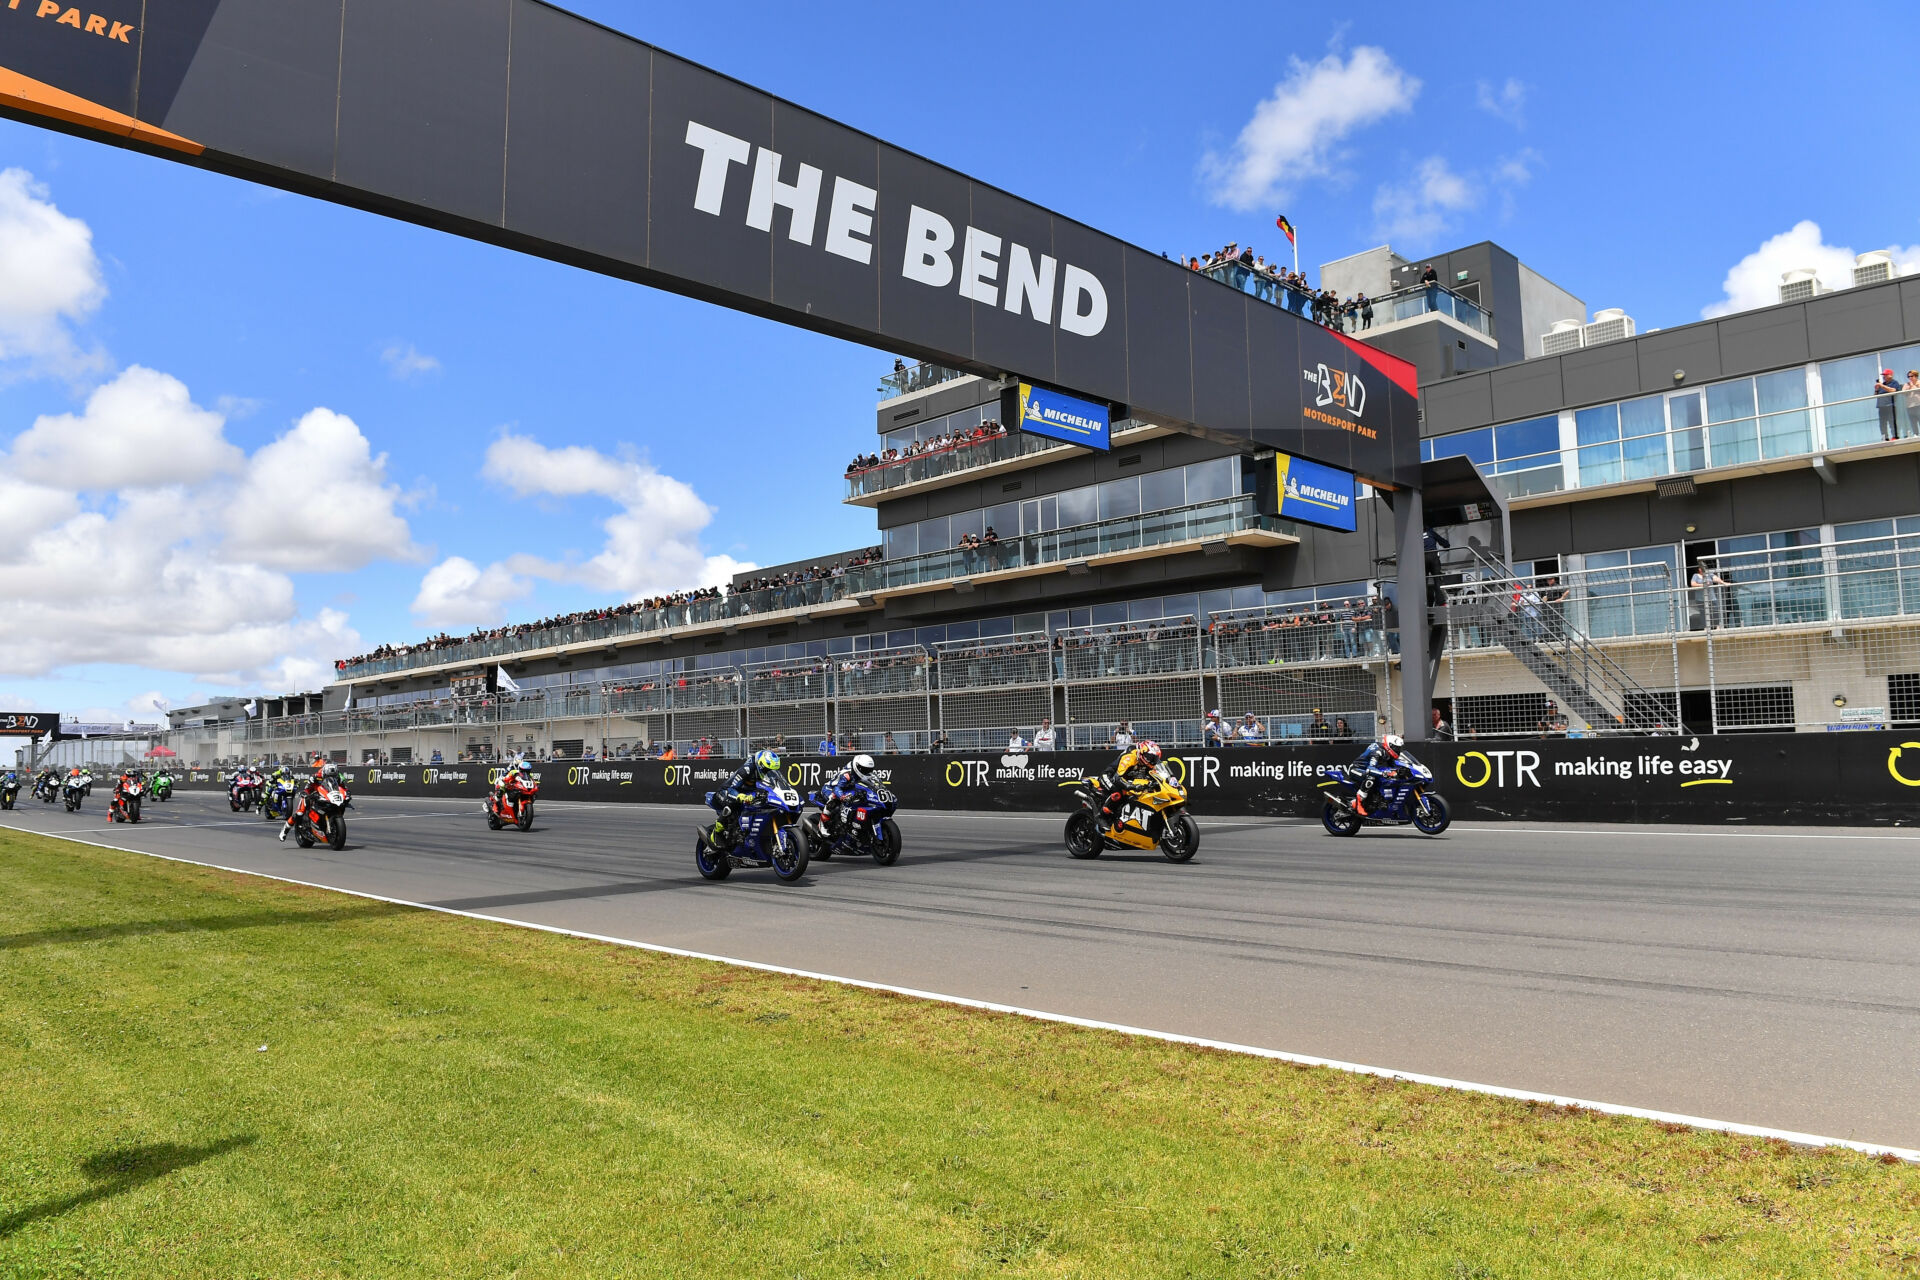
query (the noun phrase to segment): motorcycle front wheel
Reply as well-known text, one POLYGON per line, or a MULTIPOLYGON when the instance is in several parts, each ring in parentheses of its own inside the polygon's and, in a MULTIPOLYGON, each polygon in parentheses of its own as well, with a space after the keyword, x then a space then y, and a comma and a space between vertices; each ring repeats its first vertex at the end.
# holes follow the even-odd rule
POLYGON ((140 820, 140 810, 141 808, 139 800, 133 800, 128 803, 127 810, 128 821, 137 824, 140 820))
POLYGON ((1071 858, 1082 860, 1098 858, 1102 851, 1102 842, 1094 816, 1088 810, 1082 809, 1069 817, 1065 831, 1066 849, 1071 858))
POLYGON ((897 862, 902 849, 903 839, 901 832, 896 823, 888 820, 884 829, 884 837, 874 848, 872 854, 874 861, 881 866, 890 866, 897 862))
POLYGON ((1189 814, 1183 812, 1174 816, 1168 823, 1167 830, 1159 843, 1164 857, 1172 863, 1183 864, 1191 861, 1198 851, 1200 838, 1198 824, 1189 814))
POLYGON ((777 838, 780 842, 772 853, 772 868, 777 878, 785 883, 795 883, 805 875, 809 862, 809 842, 802 824, 796 824, 782 831, 777 838))
POLYGON ((1364 821, 1361 817, 1345 806, 1338 803, 1329 797, 1324 803, 1322 817, 1323 825, 1329 833, 1338 836, 1352 836, 1358 831, 1364 821))
POLYGON ((333 850, 338 851, 344 849, 346 842, 346 830, 344 820, 344 813, 333 818, 328 825, 328 843, 333 850))
POLYGON ((1451 819, 1449 806, 1443 797, 1436 793, 1427 793, 1418 798, 1422 802, 1416 805, 1412 819, 1413 825, 1424 834, 1431 836, 1439 835, 1449 827, 1451 819))
POLYGON ((520 831, 526 832, 531 830, 533 818, 533 809, 531 801, 523 805, 516 823, 520 831))
POLYGON ((731 858, 725 853, 714 850, 710 844, 706 832, 702 831, 696 837, 695 855, 696 867, 702 877, 712 881, 725 880, 732 870, 731 858))

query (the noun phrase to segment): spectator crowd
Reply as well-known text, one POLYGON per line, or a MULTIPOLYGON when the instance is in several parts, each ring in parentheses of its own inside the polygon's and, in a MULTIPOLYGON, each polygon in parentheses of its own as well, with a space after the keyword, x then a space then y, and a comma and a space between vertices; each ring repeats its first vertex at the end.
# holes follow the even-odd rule
POLYGON ((850 476, 884 465, 941 452, 1005 436, 1008 431, 998 420, 988 420, 969 429, 948 431, 927 439, 912 442, 901 448, 891 447, 881 452, 857 455, 847 466, 846 474, 850 476))
MULTIPOLYGON (((1182 258, 1183 265, 1194 271, 1211 274, 1223 271, 1245 273, 1241 280, 1227 281, 1242 288, 1242 279, 1255 296, 1303 315, 1324 326, 1352 333, 1370 329, 1374 316, 1373 301, 1363 292, 1342 298, 1333 289, 1315 289, 1301 272, 1284 267, 1278 260, 1270 263, 1262 255, 1235 243, 1229 244, 1205 256, 1182 258), (1296 306, 1279 294, 1284 289, 1301 301, 1296 306)), ((1430 265, 1421 278, 1427 284, 1438 279, 1430 265)))

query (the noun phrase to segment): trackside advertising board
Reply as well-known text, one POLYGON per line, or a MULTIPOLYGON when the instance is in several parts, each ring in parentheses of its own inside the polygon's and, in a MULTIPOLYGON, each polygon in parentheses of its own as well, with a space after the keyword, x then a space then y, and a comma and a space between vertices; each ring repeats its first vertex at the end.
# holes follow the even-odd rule
MULTIPOLYGON (((1900 732, 1618 739, 1522 739, 1410 744, 1417 759, 1431 768, 1456 820, 1789 824, 1920 825, 1920 742, 1900 732)), ((906 808, 1067 814, 1079 778, 1112 768, 1110 752, 1022 752, 878 757, 880 777, 906 808)), ((1191 810, 1205 823, 1208 818, 1251 817, 1318 819, 1331 768, 1352 763, 1358 743, 1302 743, 1294 746, 1170 750, 1167 767, 1189 788, 1191 810)), ((697 804, 733 772, 738 760, 553 762, 536 766, 542 800, 697 804)), ((478 801, 501 772, 500 765, 461 764, 437 766, 359 766, 342 771, 355 796, 472 798, 474 822, 482 820, 478 801)), ((789 783, 810 792, 830 776, 840 762, 795 756, 785 763, 789 783)), ((224 790, 222 773, 177 766, 183 787, 224 790)), ((636 818, 643 823, 683 821, 672 814, 636 818)), ((911 817, 903 824, 912 853, 911 817)))
MULTIPOLYGON (((1417 392, 1411 366, 1142 248, 541 0, 95 0, 78 7, 52 0, 0 0, 0 115, 410 221, 985 376, 1013 373, 1248 452, 1279 449, 1400 485, 1420 482, 1417 392)), ((804 85, 816 72, 797 51, 781 80, 804 85)), ((620 21, 645 22, 647 5, 599 6, 620 21)))
POLYGON ((1017 388, 1017 412, 1014 425, 1023 432, 1103 451, 1110 449, 1110 412, 1106 405, 1020 382, 1017 388))
POLYGON ((1353 474, 1282 453, 1276 456, 1274 481, 1278 515, 1283 518, 1346 532, 1355 531, 1355 483, 1353 474))

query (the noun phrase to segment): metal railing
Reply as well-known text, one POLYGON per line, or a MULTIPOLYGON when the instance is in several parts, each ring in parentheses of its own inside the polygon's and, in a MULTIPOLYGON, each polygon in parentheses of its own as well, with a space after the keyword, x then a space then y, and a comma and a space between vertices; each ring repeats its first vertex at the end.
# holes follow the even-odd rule
POLYGON ((847 501, 906 485, 944 477, 977 468, 1015 460, 1036 454, 1075 447, 1064 442, 1022 432, 1006 432, 982 440, 954 445, 881 462, 845 475, 847 501))
MULTIPOLYGON (((1444 314, 1479 333, 1493 337, 1493 327, 1490 312, 1440 284, 1413 286, 1368 299, 1370 319, 1357 307, 1348 311, 1343 300, 1330 325, 1351 334, 1428 314, 1444 314)), ((1325 322, 1316 312, 1316 293, 1311 290, 1299 290, 1287 284, 1271 270, 1263 271, 1235 260, 1202 268, 1202 273, 1239 291, 1305 318, 1325 322)))
POLYGON ((883 376, 877 389, 884 400, 893 398, 972 375, 965 372, 929 362, 898 367, 893 372, 883 376))

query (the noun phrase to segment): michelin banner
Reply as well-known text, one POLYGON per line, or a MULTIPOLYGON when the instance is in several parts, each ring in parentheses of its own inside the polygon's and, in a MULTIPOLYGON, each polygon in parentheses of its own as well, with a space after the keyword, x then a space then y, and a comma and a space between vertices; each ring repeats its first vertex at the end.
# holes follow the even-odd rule
MULTIPOLYGON (((1788 824, 1910 824, 1920 821, 1920 736, 1893 732, 1838 735, 1763 735, 1605 740, 1555 739, 1413 744, 1460 820, 1788 824)), ((1079 778, 1111 767, 1110 752, 880 756, 881 777, 906 808, 1067 813, 1079 778)), ((1190 789, 1190 804, 1198 816, 1311 818, 1319 814, 1330 768, 1352 762, 1355 744, 1303 744, 1296 747, 1171 751, 1167 765, 1190 789)), ((737 760, 553 762, 538 767, 542 800, 697 804, 733 772, 737 760)), ((344 772, 356 796, 482 797, 501 767, 472 765, 360 767, 344 772)), ((790 784, 810 791, 840 765, 838 761, 796 756, 785 765, 790 784)), ((190 789, 224 789, 224 774, 189 769, 181 784, 190 789)))

